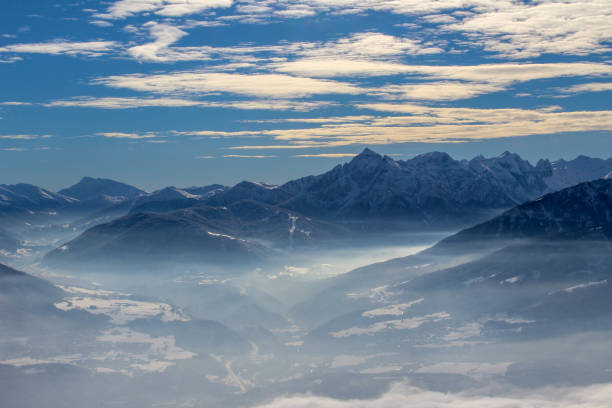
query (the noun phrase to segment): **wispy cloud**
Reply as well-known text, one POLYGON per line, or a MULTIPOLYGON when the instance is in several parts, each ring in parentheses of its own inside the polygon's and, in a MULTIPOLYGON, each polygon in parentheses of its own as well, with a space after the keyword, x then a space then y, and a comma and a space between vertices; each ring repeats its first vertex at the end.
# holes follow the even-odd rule
POLYGON ((359 108, 390 113, 394 115, 370 116, 359 122, 354 121, 327 123, 316 126, 267 130, 261 130, 259 134, 272 138, 276 144, 234 146, 233 149, 297 149, 348 146, 354 144, 386 144, 411 142, 432 143, 450 143, 571 132, 598 131, 612 131, 612 111, 561 111, 559 107, 550 107, 537 110, 509 109, 442 108, 411 104, 374 103, 357 105, 359 108))
POLYGON ((36 151, 40 151, 51 150, 51 148, 47 146, 42 146, 38 147, 29 148, 19 147, 10 147, 0 148, 0 151, 15 152, 36 151))
POLYGON ((228 131, 220 131, 204 130, 202 131, 174 131, 171 133, 178 135, 196 136, 209 137, 234 137, 251 136, 258 135, 261 133, 258 131, 236 131, 232 132, 228 131))
POLYGON ((0 64, 8 64, 15 63, 22 60, 22 58, 17 56, 10 56, 12 57, 4 58, 0 58, 0 64))
POLYGON ((173 98, 138 98, 130 97, 126 98, 116 97, 83 97, 64 100, 58 100, 46 103, 44 106, 49 107, 77 107, 90 108, 113 109, 126 109, 146 107, 179 107, 200 106, 202 102, 187 99, 173 98))
POLYGON ((47 107, 74 107, 108 109, 130 109, 150 107, 178 108, 185 107, 218 108, 223 108, 247 110, 272 110, 309 111, 320 108, 334 105, 334 103, 329 101, 306 101, 272 100, 268 99, 264 100, 252 99, 254 100, 228 101, 204 101, 181 98, 172 98, 162 97, 158 98, 114 97, 82 97, 78 98, 52 101, 44 104, 47 107))
POLYGON ((151 75, 142 74, 120 75, 99 78, 93 82, 115 88, 122 88, 137 91, 171 95, 181 94, 204 95, 214 93, 224 93, 260 97, 285 98, 295 98, 325 94, 356 94, 364 92, 357 87, 350 84, 336 81, 299 77, 282 74, 257 74, 215 73, 200 71, 182 71, 165 74, 151 75))
POLYGON ((43 135, 33 134, 12 134, 4 135, 0 134, 0 139, 17 140, 27 140, 44 139, 48 139, 54 136, 47 134, 43 135))
POLYGON ((586 83, 572 86, 568 88, 562 89, 561 90, 562 93, 572 94, 590 92, 599 92, 612 91, 612 82, 593 82, 589 83, 586 83))
POLYGON ((338 158, 353 157, 357 155, 358 154, 352 153, 321 153, 317 154, 305 154, 295 155, 292 157, 307 158, 338 158))
POLYGON ((229 155, 224 155, 221 157, 228 158, 252 158, 257 159, 274 158, 278 156, 274 155, 251 155, 231 154, 227 154, 229 155))
POLYGON ((57 40, 56 41, 40 43, 26 43, 9 45, 0 47, 0 53, 27 53, 40 54, 63 55, 77 56, 98 57, 108 53, 119 47, 119 43, 112 41, 98 41, 76 42, 57 40))
POLYGON ((394 79, 393 83, 369 91, 370 95, 386 98, 412 100, 449 100, 468 99, 480 95, 504 91, 518 83, 544 79, 568 77, 610 77, 612 73, 612 66, 600 63, 569 63, 523 64, 510 63, 455 66, 434 65, 430 66, 401 64, 393 62, 322 59, 307 59, 277 64, 276 69, 282 72, 320 77, 348 76, 352 75, 375 76, 398 74, 409 75, 410 83, 402 83, 403 80, 394 79))
POLYGON ((445 51, 431 43, 424 43, 420 40, 412 38, 400 37, 374 32, 352 34, 351 36, 332 41, 317 43, 305 43, 303 49, 297 50, 297 54, 305 57, 314 58, 323 58, 328 57, 358 59, 386 58, 393 57, 411 55, 438 54, 445 51))
POLYGON ((160 137, 160 136, 152 132, 140 133, 136 133, 114 132, 100 132, 95 135, 113 139, 150 139, 160 137))
POLYGON ((304 59, 290 62, 276 64, 275 68, 281 72, 318 77, 342 77, 352 75, 375 76, 398 74, 410 75, 413 83, 403 84, 396 79, 392 84, 381 87, 373 92, 406 99, 439 100, 464 99, 483 94, 505 90, 514 84, 542 79, 569 77, 610 77, 612 73, 612 66, 604 63, 553 63, 537 64, 513 63, 466 65, 411 65, 393 62, 325 59, 304 59))
POLYGON ((166 61, 171 57, 159 55, 162 50, 166 50, 169 46, 177 41, 181 38, 187 35, 187 33, 177 27, 167 24, 161 24, 154 22, 150 22, 144 25, 149 29, 150 36, 155 40, 146 44, 130 47, 127 52, 133 57, 140 60, 153 61, 166 61))
POLYGON ((152 12, 161 16, 170 17, 176 17, 198 13, 207 9, 221 7, 229 7, 233 4, 232 0, 120 0, 115 2, 107 9, 105 13, 100 13, 96 15, 97 18, 110 19, 121 19, 141 13, 145 13, 152 12))
POLYGON ((29 106, 33 104, 29 102, 13 101, 7 101, 3 102, 0 102, 0 106, 29 106))

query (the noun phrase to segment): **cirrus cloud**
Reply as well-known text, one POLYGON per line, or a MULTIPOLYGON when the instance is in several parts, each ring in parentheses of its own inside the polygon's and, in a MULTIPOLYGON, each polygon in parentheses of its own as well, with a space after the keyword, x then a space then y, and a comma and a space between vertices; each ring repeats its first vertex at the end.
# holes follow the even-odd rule
POLYGON ((233 146, 233 149, 245 150, 262 149, 295 149, 336 147, 363 144, 370 145, 414 142, 425 143, 457 143, 471 141, 562 133, 594 131, 612 131, 612 110, 592 111, 563 111, 555 106, 535 110, 521 109, 486 109, 434 107, 412 104, 371 103, 356 105, 360 108, 380 112, 381 116, 367 115, 357 121, 348 118, 345 122, 338 121, 336 116, 328 124, 323 121, 317 126, 262 130, 258 131, 260 135, 271 137, 277 144, 233 146))
POLYGON ((39 54, 62 55, 78 56, 97 57, 108 53, 119 47, 119 43, 112 41, 95 41, 75 42, 60 40, 40 43, 29 43, 8 45, 0 48, 0 53, 26 53, 39 54))
POLYGON ((214 73, 202 71, 183 71, 165 74, 151 75, 141 74, 119 75, 99 78, 93 83, 115 88, 121 88, 144 92, 149 92, 161 94, 199 94, 226 93, 260 97, 293 98, 325 94, 356 94, 364 92, 357 87, 348 83, 310 78, 298 77, 282 74, 256 74, 214 73))
POLYGON ((222 108, 246 110, 309 111, 325 107, 333 106, 335 103, 328 101, 301 101, 261 99, 230 101, 205 101, 181 98, 169 98, 165 97, 155 98, 120 97, 78 97, 70 99, 57 100, 46 103, 42 106, 49 107, 72 107, 106 109, 130 109, 155 107, 164 108, 180 108, 189 107, 212 108, 222 108))
POLYGON ((119 0, 114 3, 107 9, 106 13, 98 13, 94 17, 105 19, 121 19, 142 13, 148 13, 152 12, 161 16, 176 17, 198 13, 206 9, 222 7, 231 7, 233 0, 119 0))

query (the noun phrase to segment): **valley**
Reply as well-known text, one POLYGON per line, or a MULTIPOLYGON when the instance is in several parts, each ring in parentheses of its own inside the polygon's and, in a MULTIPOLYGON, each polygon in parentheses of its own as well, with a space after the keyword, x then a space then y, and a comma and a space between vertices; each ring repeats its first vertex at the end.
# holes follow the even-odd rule
POLYGON ((34 194, 20 199, 3 195, 3 264, 0 268, 0 297, 1 309, 0 380, 10 391, 3 396, 14 406, 28 406, 33 402, 22 397, 25 384, 36 387, 38 397, 55 401, 55 384, 71 384, 55 407, 70 403, 90 405, 99 399, 100 384, 104 384, 106 402, 121 406, 182 405, 189 406, 265 404, 272 396, 310 393, 331 398, 382 398, 398 382, 434 392, 478 392, 494 386, 520 390, 561 385, 583 386, 612 381, 612 354, 606 346, 612 327, 609 315, 612 275, 612 180, 603 178, 608 168, 568 175, 568 167, 551 185, 567 180, 580 182, 552 192, 537 168, 511 154, 461 163, 437 154, 416 158, 414 163, 397 162, 367 150, 347 164, 320 176, 307 177, 279 187, 244 182, 232 188, 170 189, 151 194, 110 180, 87 179, 59 193, 3 186, 8 191, 34 194), (451 188, 428 177, 415 191, 410 166, 455 170, 465 180, 451 188), (435 199, 441 205, 426 208, 447 213, 442 220, 418 207, 435 199), (318 179, 337 190, 337 194, 317 190, 318 179), (489 173, 486 186, 481 179, 485 162, 489 173), (469 177, 475 177, 482 192, 474 191, 469 177), (384 197, 386 179, 393 191, 384 197), (474 208, 483 210, 474 223, 474 208), (466 187, 473 196, 461 199, 466 187), (455 210, 448 213, 445 202, 455 210))

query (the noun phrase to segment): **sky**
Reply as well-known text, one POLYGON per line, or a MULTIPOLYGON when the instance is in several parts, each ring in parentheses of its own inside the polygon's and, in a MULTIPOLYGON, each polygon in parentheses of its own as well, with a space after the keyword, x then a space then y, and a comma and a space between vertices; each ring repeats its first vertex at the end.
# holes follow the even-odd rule
POLYGON ((230 185, 245 179, 275 183, 328 170, 367 147, 400 160, 429 151, 446 151, 458 160, 478 155, 495 156, 509 149, 534 162, 539 158, 571 159, 581 154, 597 157, 612 157, 612 4, 611 0, 520 1, 498 0, 123 0, 95 1, 3 0, 0 8, 0 183, 28 182, 56 190, 75 183, 83 176, 114 178, 150 190, 170 185, 182 187, 218 183, 230 185))

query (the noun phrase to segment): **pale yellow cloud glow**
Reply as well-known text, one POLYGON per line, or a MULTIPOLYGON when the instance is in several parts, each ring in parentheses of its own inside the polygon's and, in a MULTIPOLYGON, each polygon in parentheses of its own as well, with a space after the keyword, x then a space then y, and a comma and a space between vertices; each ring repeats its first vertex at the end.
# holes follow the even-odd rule
MULTIPOLYGON (((321 123, 315 127, 303 127, 287 129, 263 130, 258 134, 272 137, 279 144, 233 146, 234 149, 297 149, 319 147, 333 147, 357 144, 386 144, 412 142, 439 143, 452 143, 512 137, 551 134, 568 132, 607 131, 612 130, 612 111, 590 111, 568 112, 560 111, 558 107, 550 107, 537 110, 507 109, 441 108, 410 104, 392 104, 378 103, 358 105, 360 108, 378 111, 384 113, 379 116, 368 116, 358 122, 349 121, 341 123, 336 116, 327 123, 321 123)), ((225 136, 231 136, 231 132, 225 136)))
POLYGON ((260 97, 287 98, 293 98, 324 94, 357 94, 363 92, 359 88, 350 84, 336 81, 299 77, 282 74, 253 74, 215 73, 196 71, 182 71, 167 74, 151 75, 140 74, 111 76, 99 79, 94 82, 115 88, 123 88, 138 91, 162 94, 208 94, 221 92, 226 93, 260 97))

